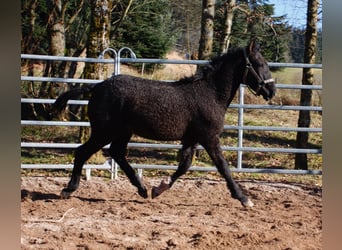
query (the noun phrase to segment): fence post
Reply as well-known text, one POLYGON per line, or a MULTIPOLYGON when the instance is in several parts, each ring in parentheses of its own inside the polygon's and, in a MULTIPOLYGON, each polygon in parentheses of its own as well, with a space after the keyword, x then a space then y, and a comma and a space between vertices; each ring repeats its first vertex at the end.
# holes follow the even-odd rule
POLYGON ((138 169, 138 174, 139 178, 143 179, 141 178, 143 178, 143 169, 139 168, 138 169))
POLYGON ((88 182, 91 178, 91 170, 92 169, 89 168, 85 169, 86 175, 86 179, 88 182))
POLYGON ((118 165, 113 158, 112 160, 114 167, 114 179, 117 179, 118 177, 118 165))
MULTIPOLYGON (((243 118, 244 112, 244 108, 239 106, 238 111, 238 148, 242 148, 243 144, 242 145, 243 139, 243 122, 244 116, 243 118)), ((243 105, 244 103, 244 85, 243 87, 241 83, 240 85, 239 90, 239 105, 243 105)), ((242 168, 242 155, 243 151, 242 150, 238 150, 237 153, 237 168, 240 169, 242 168)))

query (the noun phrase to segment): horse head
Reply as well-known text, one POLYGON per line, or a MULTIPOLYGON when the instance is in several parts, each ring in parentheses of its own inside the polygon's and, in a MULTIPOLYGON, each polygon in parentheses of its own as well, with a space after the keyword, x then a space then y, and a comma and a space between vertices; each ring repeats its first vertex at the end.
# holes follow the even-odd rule
POLYGON ((244 50, 244 54, 246 67, 244 73, 242 82, 248 86, 254 94, 258 96, 261 94, 266 101, 271 99, 275 94, 276 90, 275 83, 274 79, 272 79, 269 67, 264 57, 262 56, 260 46, 256 40, 252 40, 249 44, 244 50))

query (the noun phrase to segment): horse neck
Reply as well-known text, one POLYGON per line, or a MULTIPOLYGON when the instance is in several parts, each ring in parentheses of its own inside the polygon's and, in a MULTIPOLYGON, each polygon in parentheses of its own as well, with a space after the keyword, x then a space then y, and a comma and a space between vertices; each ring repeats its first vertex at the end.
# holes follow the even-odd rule
POLYGON ((226 103, 227 108, 228 107, 232 101, 235 96, 240 84, 240 82, 239 84, 236 80, 236 82, 234 82, 230 91, 229 97, 226 103))
POLYGON ((231 58, 227 58, 215 75, 214 78, 214 83, 216 86, 216 91, 221 94, 218 95, 222 102, 228 107, 235 96, 240 84, 240 80, 238 79, 241 79, 243 73, 239 70, 241 62, 242 59, 233 57, 231 58))

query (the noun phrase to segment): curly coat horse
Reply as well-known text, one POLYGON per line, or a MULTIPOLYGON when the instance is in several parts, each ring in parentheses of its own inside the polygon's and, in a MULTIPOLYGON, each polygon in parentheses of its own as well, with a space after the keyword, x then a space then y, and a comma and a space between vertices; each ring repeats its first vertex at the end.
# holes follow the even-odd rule
POLYGON ((69 99, 78 98, 84 94, 90 94, 88 109, 88 114, 91 126, 91 134, 89 140, 76 149, 72 175, 67 187, 62 190, 61 197, 66 199, 78 188, 83 165, 90 157, 104 146, 110 144, 109 152, 112 158, 116 161, 127 176, 132 184, 137 187, 140 196, 147 198, 148 193, 146 188, 126 159, 127 145, 133 134, 155 140, 180 140, 182 144, 181 157, 178 168, 170 177, 168 183, 162 181, 160 185, 152 188, 152 198, 156 197, 166 190, 170 188, 179 177, 187 172, 191 164, 193 155, 198 144, 202 145, 209 155, 220 173, 225 179, 232 197, 239 200, 243 206, 253 206, 253 204, 242 191, 239 185, 233 180, 227 163, 222 153, 219 141, 219 137, 223 130, 224 116, 241 83, 247 84, 250 89, 257 95, 261 95, 265 100, 271 99, 275 94, 276 89, 267 63, 261 53, 259 44, 253 39, 246 48, 229 49, 228 53, 213 59, 208 66, 204 68, 202 75, 196 75, 171 83, 144 79, 126 75, 114 76, 98 84, 71 90, 62 94, 53 105, 58 112, 65 108, 69 99))

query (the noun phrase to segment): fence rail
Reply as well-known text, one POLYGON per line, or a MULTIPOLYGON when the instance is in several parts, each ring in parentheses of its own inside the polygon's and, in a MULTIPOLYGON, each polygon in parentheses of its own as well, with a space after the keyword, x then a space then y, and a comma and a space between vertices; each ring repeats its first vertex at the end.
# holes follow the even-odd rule
MULTIPOLYGON (((81 62, 98 63, 102 63, 113 64, 113 61, 118 61, 114 59, 89 58, 71 57, 57 56, 41 55, 25 54, 21 54, 21 59, 49 60, 56 61, 68 61, 81 62)), ((120 63, 142 63, 165 64, 186 64, 205 65, 210 62, 207 60, 181 60, 159 59, 151 59, 141 58, 143 59, 135 58, 136 59, 130 58, 120 58, 120 63)), ((270 62, 269 66, 274 67, 278 67, 301 68, 317 68, 321 69, 323 64, 315 64, 293 63, 276 63, 270 62)))
MULTIPOLYGON (((239 147, 225 146, 221 146, 223 151, 234 151, 257 152, 266 152, 289 153, 300 153, 319 154, 323 153, 321 149, 307 149, 285 148, 271 148, 249 147, 239 147)), ((28 143, 21 143, 21 147, 26 148, 55 148, 74 149, 81 145, 77 143, 32 143, 26 142, 28 143)), ((160 150, 161 149, 180 149, 181 145, 177 144, 155 143, 128 143, 128 148, 147 148, 160 150)), ((201 150, 205 149, 201 146, 198 146, 197 149, 201 150)), ((103 148, 109 148, 108 145, 103 148)))
MULTIPOLYGON (((278 148, 252 147, 247 147, 243 146, 243 131, 247 130, 264 131, 304 132, 317 133, 322 133, 322 128, 309 128, 274 126, 252 126, 244 125, 243 118, 245 109, 291 110, 297 110, 322 111, 322 106, 305 106, 283 105, 264 105, 244 104, 244 91, 245 85, 241 84, 239 91, 239 102, 231 104, 229 108, 238 109, 238 125, 224 125, 225 130, 238 130, 238 144, 236 147, 230 146, 222 146, 222 150, 227 151, 234 151, 238 152, 237 167, 232 169, 233 172, 256 173, 306 174, 322 175, 322 170, 300 170, 278 169, 264 169, 242 168, 242 156, 243 152, 258 152, 297 153, 322 154, 322 148, 314 149, 278 148)), ((209 61, 203 60, 178 60, 156 59, 137 59, 133 53, 133 58, 120 58, 117 54, 115 59, 103 59, 104 51, 101 58, 81 58, 22 54, 20 59, 45 61, 46 60, 114 64, 115 66, 115 71, 120 72, 120 63, 146 63, 169 64, 190 64, 201 65, 208 64, 209 61)), ((24 85, 27 81, 38 82, 81 83, 96 84, 102 80, 48 77, 30 76, 20 76, 24 85)), ((21 126, 90 126, 89 122, 76 121, 51 121, 21 120, 21 126)), ((74 143, 54 143, 32 142, 21 142, 21 148, 40 148, 46 149, 50 148, 71 149, 77 148, 80 144, 74 143)), ((145 148, 159 150, 181 149, 181 145, 177 144, 153 143, 131 143, 127 144, 129 148, 145 148)), ((72 164, 21 164, 21 169, 67 169, 72 168, 72 164)), ((112 172, 112 177, 116 176, 118 167, 115 162, 111 160, 111 164, 107 161, 102 165, 86 164, 84 167, 89 178, 91 169, 107 169, 112 172)), ((318 91, 322 90, 322 85, 281 84, 276 84, 277 89, 309 89, 318 91)), ((268 63, 273 67, 308 68, 322 68, 321 64, 276 63, 268 63)), ((178 166, 162 165, 140 164, 132 164, 133 167, 139 169, 139 173, 141 174, 142 169, 165 169, 174 170, 178 166)), ((30 103, 51 104, 56 100, 52 99, 21 98, 21 103, 30 103)), ((216 168, 210 167, 202 167, 194 166, 189 170, 198 171, 216 171, 216 168)), ((67 104, 88 105, 88 100, 69 100, 67 104)), ((201 150, 203 149, 200 145, 197 149, 201 150)))
MULTIPOLYGON (((247 130, 255 130, 276 131, 285 131, 304 132, 322 132, 322 128, 318 128, 296 127, 285 127, 263 126, 240 126, 228 125, 224 125, 224 130, 240 130, 238 129, 247 130)), ((46 121, 26 120, 22 120, 20 125, 26 125, 47 126, 75 126, 79 127, 84 126, 89 127, 91 123, 87 122, 72 122, 58 121, 46 121)))

